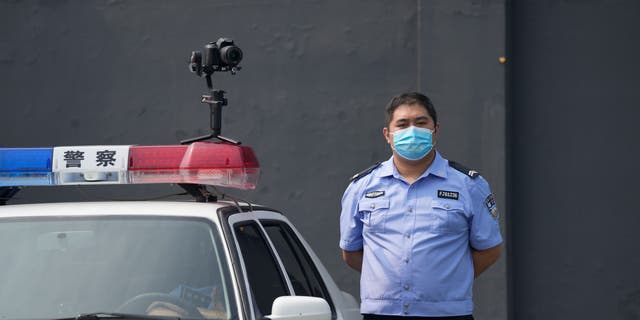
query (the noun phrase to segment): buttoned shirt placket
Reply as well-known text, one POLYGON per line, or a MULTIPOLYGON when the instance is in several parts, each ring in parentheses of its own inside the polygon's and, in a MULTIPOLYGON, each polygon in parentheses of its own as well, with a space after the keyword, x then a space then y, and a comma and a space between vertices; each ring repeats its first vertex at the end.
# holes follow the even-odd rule
POLYGON ((409 301, 412 300, 413 279, 410 278, 413 273, 412 267, 415 265, 412 262, 413 235, 415 231, 416 209, 417 205, 416 188, 420 181, 416 181, 411 185, 409 185, 406 194, 405 193, 407 207, 405 212, 404 223, 405 227, 403 241, 404 239, 403 252, 403 265, 406 269, 404 273, 404 298, 402 302, 403 310, 403 314, 408 315, 410 312, 410 305, 409 301))
POLYGON ((422 177, 412 184, 408 184, 405 179, 400 176, 398 172, 394 169, 393 178, 402 181, 402 195, 402 199, 401 203, 405 204, 403 215, 403 227, 404 225, 402 240, 402 253, 400 257, 401 272, 402 276, 400 285, 402 286, 401 295, 402 312, 405 316, 410 314, 410 301, 415 299, 413 293, 413 280, 411 276, 413 273, 412 252, 413 254, 413 235, 415 231, 415 226, 417 202, 417 190, 421 181, 422 177))

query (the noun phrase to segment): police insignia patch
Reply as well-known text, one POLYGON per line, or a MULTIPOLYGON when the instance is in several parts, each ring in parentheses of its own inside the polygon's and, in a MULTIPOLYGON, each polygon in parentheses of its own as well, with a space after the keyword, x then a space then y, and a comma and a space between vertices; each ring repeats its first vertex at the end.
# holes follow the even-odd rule
POLYGON ((365 197, 368 198, 376 198, 381 196, 385 194, 385 191, 373 191, 365 194, 365 197))
POLYGON ((485 200, 484 199, 484 203, 487 208, 489 212, 493 217, 497 219, 498 217, 498 212, 496 202, 494 197, 493 194, 489 194, 485 200))

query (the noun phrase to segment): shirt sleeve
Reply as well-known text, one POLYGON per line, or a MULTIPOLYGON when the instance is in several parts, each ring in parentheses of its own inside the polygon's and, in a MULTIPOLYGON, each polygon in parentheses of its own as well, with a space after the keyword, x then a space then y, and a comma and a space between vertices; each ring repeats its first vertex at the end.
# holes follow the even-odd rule
POLYGON ((360 196, 360 191, 359 180, 351 183, 346 189, 341 202, 340 227, 340 239, 339 244, 340 248, 346 251, 356 251, 363 248, 362 225, 358 211, 358 203, 360 196))
POLYGON ((472 216, 470 230, 470 244, 473 249, 478 250, 485 250, 496 246, 502 243, 502 237, 500 233, 498 214, 496 203, 488 184, 482 177, 474 178, 470 191, 472 216))

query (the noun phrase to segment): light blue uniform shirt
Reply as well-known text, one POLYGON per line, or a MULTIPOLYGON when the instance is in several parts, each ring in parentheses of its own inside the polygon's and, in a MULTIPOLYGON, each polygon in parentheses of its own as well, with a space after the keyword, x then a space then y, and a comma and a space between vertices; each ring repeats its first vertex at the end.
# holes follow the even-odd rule
POLYGON ((472 285, 475 278, 471 250, 482 250, 491 248, 502 243, 494 200, 487 182, 480 176, 473 178, 451 167, 446 159, 436 152, 435 160, 422 176, 410 185, 399 175, 392 158, 384 162, 370 173, 352 182, 344 192, 340 222, 340 248, 349 251, 364 250, 361 278, 361 313, 409 316, 452 316, 473 314, 472 285))

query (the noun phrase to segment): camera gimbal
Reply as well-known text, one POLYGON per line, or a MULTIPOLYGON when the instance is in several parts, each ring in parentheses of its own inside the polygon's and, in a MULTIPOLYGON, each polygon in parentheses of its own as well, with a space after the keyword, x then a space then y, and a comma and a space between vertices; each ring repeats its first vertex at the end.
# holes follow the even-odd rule
POLYGON ((214 89, 211 77, 214 72, 230 72, 233 76, 242 68, 238 65, 242 59, 243 55, 242 50, 234 44, 233 40, 228 38, 219 38, 216 43, 211 42, 204 46, 204 64, 203 59, 202 52, 196 51, 192 52, 189 64, 189 69, 198 76, 202 76, 204 73, 210 94, 202 95, 201 102, 209 105, 210 109, 210 134, 203 136, 182 140, 180 144, 188 144, 199 141, 215 138, 228 143, 239 145, 241 142, 225 137, 221 136, 221 127, 222 107, 228 105, 228 100, 224 97, 225 91, 214 89))

